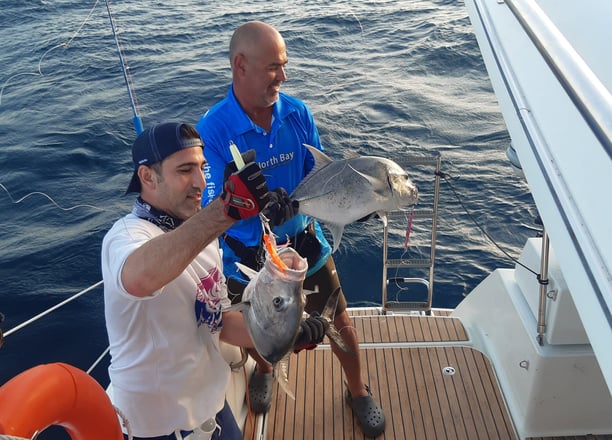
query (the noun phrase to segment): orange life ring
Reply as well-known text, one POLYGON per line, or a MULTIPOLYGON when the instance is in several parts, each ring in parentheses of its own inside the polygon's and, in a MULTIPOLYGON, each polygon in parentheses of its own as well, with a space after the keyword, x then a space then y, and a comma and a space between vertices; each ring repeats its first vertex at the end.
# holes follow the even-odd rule
POLYGON ((14 377, 0 388, 0 434, 31 438, 36 431, 40 432, 52 425, 63 426, 73 440, 123 440, 121 428, 116 412, 108 396, 98 382, 82 370, 64 363, 53 363, 34 367, 14 377))

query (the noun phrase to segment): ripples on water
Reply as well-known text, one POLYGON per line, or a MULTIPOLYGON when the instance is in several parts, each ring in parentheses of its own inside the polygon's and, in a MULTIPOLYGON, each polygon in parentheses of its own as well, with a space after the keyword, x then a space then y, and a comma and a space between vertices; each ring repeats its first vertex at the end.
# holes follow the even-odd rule
MULTIPOLYGON (((400 159, 405 154, 427 155, 439 150, 451 183, 475 218, 511 254, 517 257, 536 213, 526 185, 512 173, 504 152, 509 142, 463 3, 452 1, 296 1, 200 2, 184 0, 169 2, 118 2, 112 4, 145 127, 161 120, 181 120, 194 123, 202 113, 226 93, 230 78, 227 46, 233 29, 245 21, 257 18, 276 26, 286 38, 290 62, 284 90, 305 100, 314 112, 324 144, 332 157, 341 158, 355 153, 400 159)), ((99 252, 102 237, 113 221, 129 209, 132 198, 123 196, 131 172, 130 145, 134 137, 132 115, 105 6, 100 2, 77 34, 95 2, 4 0, 0 13, 3 69, 0 109, 0 181, 16 200, 35 190, 45 192, 64 208, 87 204, 95 206, 63 210, 36 194, 15 205, 0 187, 1 230, 0 277, 0 310, 7 315, 6 330, 100 279, 99 252), (55 47, 70 40, 69 47, 55 47)), ((0 382, 35 363, 64 360, 86 369, 106 345, 100 290, 41 322, 37 330, 26 330, 8 339, 0 354, 0 382), (71 346, 85 342, 86 348, 75 352, 71 346)), ((474 225, 446 183, 442 184, 434 302, 436 306, 453 306, 495 267, 512 265, 474 225)), ((378 302, 381 279, 381 223, 350 225, 335 258, 349 302, 354 306, 378 302)), ((423 189, 430 177, 416 171, 414 178, 423 189)), ((403 244, 403 225, 393 234, 403 244)), ((419 243, 418 223, 411 243, 419 243)), ((431 200, 431 194, 422 193, 423 200, 431 200)))

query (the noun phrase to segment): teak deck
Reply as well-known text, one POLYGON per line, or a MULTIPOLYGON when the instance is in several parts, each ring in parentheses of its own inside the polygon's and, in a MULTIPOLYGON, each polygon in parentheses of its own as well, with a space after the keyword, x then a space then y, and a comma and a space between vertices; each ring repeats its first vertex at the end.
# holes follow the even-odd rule
MULTIPOLYGON (((450 317, 443 311, 436 310, 436 316, 396 315, 381 316, 375 308, 369 309, 349 309, 358 335, 363 374, 386 416, 387 430, 377 439, 428 440, 494 440, 517 439, 512 423, 491 365, 485 355, 470 346, 466 330, 458 319, 450 317)), ((360 440, 365 438, 344 399, 344 373, 328 346, 321 345, 315 350, 302 352, 290 358, 288 377, 289 385, 295 394, 295 400, 290 399, 275 383, 271 410, 265 416, 247 417, 244 429, 244 440, 360 440), (256 438, 256 428, 265 426, 266 438, 256 438)), ((561 437, 534 437, 526 440, 611 440, 612 435, 588 435, 561 437)))
MULTIPOLYGON (((427 317, 400 315, 382 316, 352 313, 360 344, 360 352, 364 375, 376 399, 380 402, 387 419, 387 427, 380 439, 516 439, 514 431, 491 366, 483 354, 476 350, 462 345, 468 338, 459 320, 447 317, 427 317)), ((275 385, 272 408, 262 420, 267 426, 267 440, 277 439, 314 440, 339 439, 365 439, 344 399, 344 373, 328 346, 321 346, 316 350, 303 352, 291 357, 289 367, 289 383, 295 393, 294 401, 275 385)), ((253 439, 255 418, 247 418, 244 439, 253 439)))

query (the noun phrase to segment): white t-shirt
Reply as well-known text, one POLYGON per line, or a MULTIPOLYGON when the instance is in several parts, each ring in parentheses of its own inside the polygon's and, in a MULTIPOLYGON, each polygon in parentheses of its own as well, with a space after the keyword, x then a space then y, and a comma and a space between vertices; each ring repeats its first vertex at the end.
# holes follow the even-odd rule
POLYGON ((204 249, 179 277, 151 296, 144 298, 138 298, 127 293, 121 283, 120 273, 128 254, 152 238, 165 232, 150 222, 129 214, 116 222, 104 238, 102 245, 102 271, 104 283, 105 316, 112 360, 108 371, 113 385, 113 402, 129 419, 132 435, 140 437, 150 437, 168 434, 177 429, 190 430, 216 414, 223 408, 230 370, 219 349, 219 339, 222 311, 230 306, 222 270, 220 253, 217 240, 204 249))

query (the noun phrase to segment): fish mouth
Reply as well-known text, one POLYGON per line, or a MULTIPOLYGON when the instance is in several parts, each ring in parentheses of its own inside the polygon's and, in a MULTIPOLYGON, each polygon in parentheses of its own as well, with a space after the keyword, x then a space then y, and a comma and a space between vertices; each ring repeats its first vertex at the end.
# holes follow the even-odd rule
MULTIPOLYGON (((279 256, 288 268, 298 271, 307 270, 307 265, 306 260, 297 253, 298 252, 285 251, 282 248, 279 252, 279 256)), ((290 247, 285 249, 291 249, 290 247)))
POLYGON ((418 188, 416 184, 409 179, 407 175, 403 174, 392 174, 390 173, 387 178, 387 184, 394 198, 409 201, 409 205, 416 205, 418 201, 418 188))
POLYGON ((264 264, 267 266, 269 271, 285 281, 304 281, 308 266, 307 261, 302 257, 292 247, 283 247, 278 252, 278 256, 286 266, 286 268, 282 269, 276 265, 276 263, 271 259, 266 260, 264 264))
POLYGON ((408 197, 412 199, 413 199, 413 205, 416 205, 418 201, 418 188, 416 185, 412 184, 408 185, 407 183, 406 188, 406 192, 408 197))

